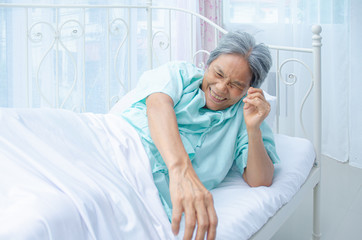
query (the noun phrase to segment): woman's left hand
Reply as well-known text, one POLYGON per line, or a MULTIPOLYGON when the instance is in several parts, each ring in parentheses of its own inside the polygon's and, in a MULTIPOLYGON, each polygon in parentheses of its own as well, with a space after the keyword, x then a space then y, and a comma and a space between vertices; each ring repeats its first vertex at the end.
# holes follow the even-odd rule
POLYGON ((265 148, 262 137, 260 126, 263 120, 266 118, 270 111, 270 104, 267 102, 261 89, 249 87, 247 96, 243 99, 244 103, 244 118, 248 134, 248 156, 247 165, 244 170, 243 177, 246 182, 252 187, 265 186, 270 186, 272 183, 274 168, 273 164, 265 148))
POLYGON ((267 117, 270 111, 270 106, 269 102, 267 102, 264 96, 262 89, 250 87, 248 90, 247 96, 243 99, 244 105, 244 118, 246 125, 247 129, 255 129, 259 128, 264 119, 267 117))

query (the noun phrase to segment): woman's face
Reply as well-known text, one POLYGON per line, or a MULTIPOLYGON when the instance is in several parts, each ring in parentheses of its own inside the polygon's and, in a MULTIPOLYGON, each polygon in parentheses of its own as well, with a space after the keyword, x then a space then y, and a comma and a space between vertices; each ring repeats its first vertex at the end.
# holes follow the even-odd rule
POLYGON ((252 73, 246 60, 242 56, 235 54, 222 54, 210 64, 205 72, 201 88, 205 92, 206 103, 205 107, 211 110, 222 110, 227 108, 238 102, 247 92, 252 79, 252 73))

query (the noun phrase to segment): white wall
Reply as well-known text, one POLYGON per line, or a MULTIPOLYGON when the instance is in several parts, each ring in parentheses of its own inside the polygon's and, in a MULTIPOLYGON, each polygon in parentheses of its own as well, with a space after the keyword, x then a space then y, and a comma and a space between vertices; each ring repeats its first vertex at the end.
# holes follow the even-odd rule
MULTIPOLYGON (((342 163, 322 155, 322 163, 321 202, 321 232, 322 236, 321 240, 360 240, 362 235, 361 221, 362 219, 362 169, 353 167, 348 164, 342 163)), ((312 230, 313 212, 312 192, 311 190, 294 214, 290 217, 278 232, 273 236, 272 240, 307 240, 311 239, 312 230)))

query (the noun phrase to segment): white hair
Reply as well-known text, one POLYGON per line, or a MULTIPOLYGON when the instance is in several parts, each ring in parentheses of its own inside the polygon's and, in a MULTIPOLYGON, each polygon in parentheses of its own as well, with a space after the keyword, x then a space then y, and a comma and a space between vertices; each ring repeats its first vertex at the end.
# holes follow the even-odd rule
POLYGON ((239 31, 236 31, 228 33, 222 37, 218 45, 211 53, 207 62, 208 67, 217 57, 223 54, 239 54, 244 57, 247 61, 252 72, 253 77, 250 85, 253 87, 260 87, 267 75, 272 65, 272 58, 270 52, 268 48, 265 44, 256 44, 253 36, 248 33, 239 31))

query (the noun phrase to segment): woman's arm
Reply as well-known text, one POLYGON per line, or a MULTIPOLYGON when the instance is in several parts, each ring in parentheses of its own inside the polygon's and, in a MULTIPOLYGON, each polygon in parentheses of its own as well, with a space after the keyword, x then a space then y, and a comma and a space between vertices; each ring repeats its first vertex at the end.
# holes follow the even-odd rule
POLYGON ((146 101, 149 127, 152 138, 164 161, 169 171, 171 201, 173 206, 172 217, 172 228, 174 235, 178 234, 182 213, 185 212, 185 228, 184 239, 191 239, 197 222, 198 225, 196 239, 203 239, 207 232, 207 239, 215 239, 216 234, 217 218, 213 203, 213 199, 211 194, 203 185, 196 174, 192 166, 191 162, 182 142, 179 131, 171 97, 163 93, 154 93, 149 96, 146 101))
POLYGON ((274 168, 273 164, 265 149, 260 128, 262 122, 270 112, 270 105, 265 99, 262 90, 250 87, 246 98, 244 98, 244 117, 247 128, 248 138, 248 156, 247 165, 244 171, 243 175, 244 179, 249 185, 253 187, 262 186, 270 186, 272 183, 274 168))

